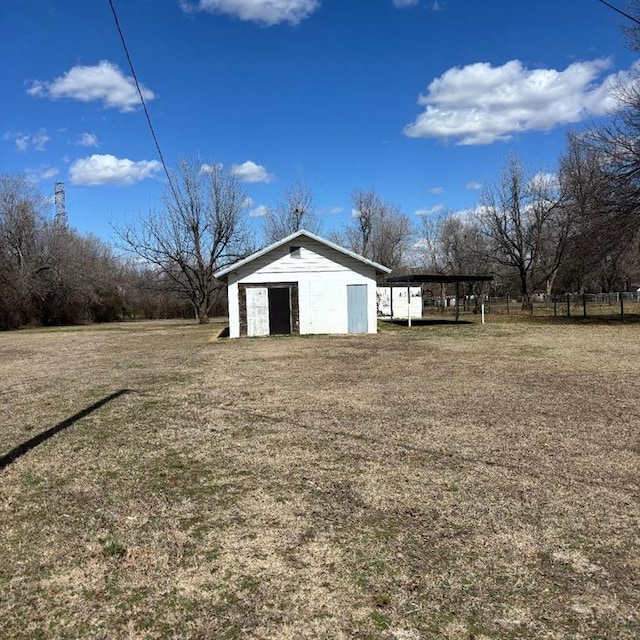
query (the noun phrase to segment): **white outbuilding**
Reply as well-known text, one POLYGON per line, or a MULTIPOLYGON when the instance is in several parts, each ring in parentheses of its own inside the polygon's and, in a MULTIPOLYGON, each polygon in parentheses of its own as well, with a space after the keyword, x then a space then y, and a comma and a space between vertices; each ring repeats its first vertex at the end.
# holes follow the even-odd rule
POLYGON ((389 269, 303 229, 217 272, 213 276, 228 283, 229 337, 293 334, 375 333, 377 329, 376 275, 391 273, 389 269))

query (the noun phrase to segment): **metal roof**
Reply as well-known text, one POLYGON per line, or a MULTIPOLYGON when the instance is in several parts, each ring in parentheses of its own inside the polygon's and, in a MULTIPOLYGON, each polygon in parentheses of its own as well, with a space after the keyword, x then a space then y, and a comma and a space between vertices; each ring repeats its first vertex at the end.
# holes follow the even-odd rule
POLYGON ((256 259, 299 237, 303 236, 318 242, 335 250, 343 254, 370 266, 382 273, 390 273, 391 269, 361 256, 332 242, 305 230, 300 230, 264 248, 237 262, 223 268, 214 273, 214 277, 219 279, 223 278, 233 271, 244 266, 256 259))
POLYGON ((435 274, 413 273, 389 277, 386 278, 386 282, 390 284, 429 283, 453 283, 466 282, 491 281, 495 278, 490 274, 435 274))

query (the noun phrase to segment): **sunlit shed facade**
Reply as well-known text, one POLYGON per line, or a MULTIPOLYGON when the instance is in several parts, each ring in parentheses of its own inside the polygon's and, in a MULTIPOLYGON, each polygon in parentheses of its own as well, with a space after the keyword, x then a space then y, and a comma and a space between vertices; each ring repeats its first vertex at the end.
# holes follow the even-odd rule
POLYGON ((391 273, 389 269, 307 231, 301 230, 217 272, 214 277, 227 281, 228 287, 229 332, 231 337, 289 334, 320 334, 375 333, 377 329, 376 275, 391 273))

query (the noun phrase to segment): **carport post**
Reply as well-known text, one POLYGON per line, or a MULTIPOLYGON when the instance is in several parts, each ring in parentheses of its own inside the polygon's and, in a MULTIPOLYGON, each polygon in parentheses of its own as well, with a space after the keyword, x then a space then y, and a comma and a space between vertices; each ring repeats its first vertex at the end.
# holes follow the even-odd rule
POLYGON ((459 283, 460 282, 456 281, 456 304, 455 317, 455 321, 458 322, 459 318, 459 283))
POLYGON ((408 327, 411 328, 411 320, 410 305, 411 301, 410 290, 410 286, 407 286, 407 294, 408 298, 407 302, 407 306, 408 312, 407 310, 408 318, 408 327))

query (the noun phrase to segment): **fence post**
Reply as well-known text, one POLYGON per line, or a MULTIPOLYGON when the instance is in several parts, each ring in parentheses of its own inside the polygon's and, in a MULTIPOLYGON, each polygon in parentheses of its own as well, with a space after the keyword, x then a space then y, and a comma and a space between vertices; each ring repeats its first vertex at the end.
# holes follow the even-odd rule
POLYGON ((624 300, 622 293, 619 294, 620 304, 620 310, 621 322, 624 322, 624 305, 623 298, 624 300))
POLYGON ((509 315, 510 312, 509 307, 509 294, 507 294, 506 299, 507 314, 509 315))
POLYGON ((587 305, 586 294, 584 291, 582 295, 583 309, 583 316, 586 320, 587 316, 587 305))
POLYGON ((554 297, 553 301, 553 305, 554 317, 558 316, 557 315, 557 301, 554 297))
POLYGON ((567 316, 568 317, 572 316, 571 315, 570 306, 570 293, 568 293, 567 292, 566 297, 567 316))

